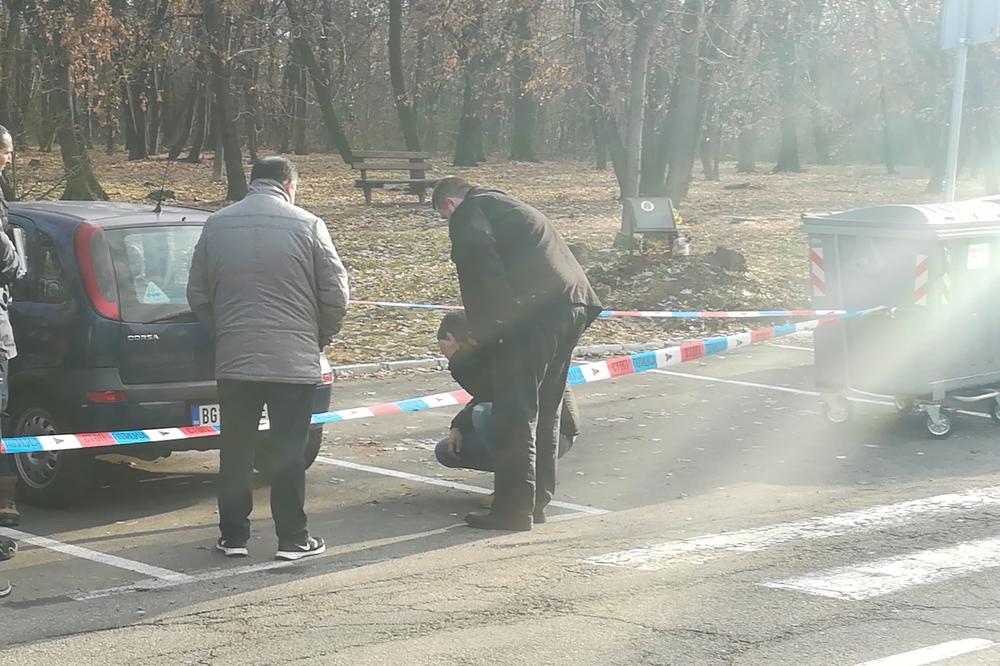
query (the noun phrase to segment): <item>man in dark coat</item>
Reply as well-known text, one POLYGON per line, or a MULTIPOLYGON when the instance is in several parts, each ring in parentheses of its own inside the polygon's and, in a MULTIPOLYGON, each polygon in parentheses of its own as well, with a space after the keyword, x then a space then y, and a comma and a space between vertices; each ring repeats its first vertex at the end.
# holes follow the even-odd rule
MULTIPOLYGON (((8 208, 2 189, 0 189, 0 412, 6 412, 8 397, 7 373, 9 361, 15 357, 17 352, 9 315, 9 310, 11 299, 10 288, 13 283, 24 275, 25 268, 12 240, 7 236, 8 208)), ((15 502, 16 476, 13 455, 0 455, 0 526, 15 526, 20 522, 15 502)), ((12 134, 4 127, 0 125, 0 174, 4 171, 13 158, 12 134)), ((17 552, 17 545, 8 539, 0 538, 0 562, 9 559, 17 552)), ((0 598, 9 595, 12 589, 8 580, 0 579, 0 598)))
POLYGON ((544 510, 555 494, 559 411, 573 350, 583 332, 603 309, 581 266, 543 213, 499 191, 487 190, 454 176, 442 179, 434 189, 433 206, 449 223, 449 234, 465 310, 476 345, 492 348, 493 415, 496 431, 495 497, 490 513, 473 513, 465 518, 470 527, 523 531, 544 520, 544 510))

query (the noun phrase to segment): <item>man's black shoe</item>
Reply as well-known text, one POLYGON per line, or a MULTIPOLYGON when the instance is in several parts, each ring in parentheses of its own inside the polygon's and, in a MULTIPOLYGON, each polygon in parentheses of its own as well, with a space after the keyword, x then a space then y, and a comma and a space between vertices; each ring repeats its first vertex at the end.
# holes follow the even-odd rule
POLYGON ((530 531, 532 528, 532 518, 528 516, 521 517, 496 515, 491 512, 477 512, 468 514, 465 518, 466 523, 471 527, 479 529, 514 531, 530 531))
POLYGON ((533 512, 533 522, 536 524, 543 524, 547 522, 547 518, 544 509, 540 509, 533 512))

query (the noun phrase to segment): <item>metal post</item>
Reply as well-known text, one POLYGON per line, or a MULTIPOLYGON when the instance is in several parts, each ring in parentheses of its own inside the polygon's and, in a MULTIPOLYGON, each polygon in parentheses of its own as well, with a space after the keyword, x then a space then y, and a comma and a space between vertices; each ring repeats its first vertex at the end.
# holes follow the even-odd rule
POLYGON ((969 43, 967 30, 969 13, 969 0, 958 0, 960 4, 960 25, 967 26, 957 50, 953 83, 953 91, 946 172, 945 194, 946 202, 955 202, 959 150, 967 69, 969 43))

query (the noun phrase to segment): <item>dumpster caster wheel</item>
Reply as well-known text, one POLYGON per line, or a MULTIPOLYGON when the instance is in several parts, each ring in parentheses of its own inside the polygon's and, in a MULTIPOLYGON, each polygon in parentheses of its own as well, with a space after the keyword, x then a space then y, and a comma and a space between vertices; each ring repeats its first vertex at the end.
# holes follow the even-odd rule
POLYGON ((896 397, 894 400, 894 405, 897 412, 902 415, 907 415, 913 412, 915 405, 914 401, 911 399, 896 397))
POLYGON ((951 429, 951 423, 949 418, 944 415, 940 415, 936 423, 930 416, 927 420, 927 428, 929 433, 936 439, 945 439, 950 435, 951 429))
POLYGON ((989 415, 994 422, 1000 424, 1000 403, 995 398, 991 403, 989 411, 989 415))
POLYGON ((824 418, 829 422, 835 424, 842 424, 847 422, 853 417, 853 406, 851 402, 842 396, 838 396, 823 402, 822 409, 824 418))

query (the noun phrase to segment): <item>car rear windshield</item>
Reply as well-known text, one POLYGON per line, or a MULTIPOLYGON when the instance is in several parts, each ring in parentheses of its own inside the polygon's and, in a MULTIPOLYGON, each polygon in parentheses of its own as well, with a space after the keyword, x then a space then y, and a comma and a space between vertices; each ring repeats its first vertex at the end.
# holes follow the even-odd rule
POLYGON ((182 321, 190 310, 186 296, 189 271, 195 246, 201 233, 201 225, 180 225, 113 229, 104 230, 113 257, 123 322, 148 323, 167 320, 182 321))

